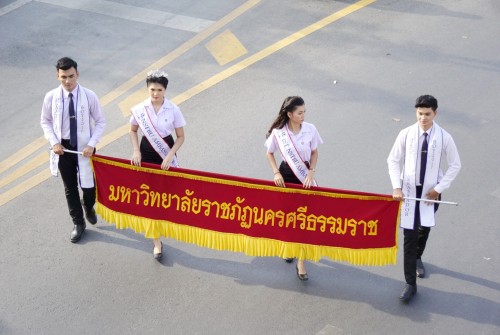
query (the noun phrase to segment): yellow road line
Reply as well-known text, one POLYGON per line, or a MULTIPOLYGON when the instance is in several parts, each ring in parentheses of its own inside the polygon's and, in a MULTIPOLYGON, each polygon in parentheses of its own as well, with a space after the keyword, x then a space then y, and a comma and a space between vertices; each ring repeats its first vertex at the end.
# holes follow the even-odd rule
MULTIPOLYGON (((377 0, 362 0, 345 8, 279 41, 238 63, 206 80, 172 99, 174 103, 179 104, 200 93, 210 88, 225 79, 237 73, 251 65, 268 56, 326 26, 358 10, 364 8, 377 0)), ((40 173, 29 179, 17 185, 10 190, 0 195, 0 206, 11 200, 50 177, 50 173, 40 173), (40 181, 35 179, 40 177, 40 181)), ((100 147, 103 147, 124 135, 128 132, 129 126, 128 124, 117 129, 105 136, 101 139, 100 147)))
POLYGON ((13 172, 6 177, 0 180, 0 188, 5 186, 24 175, 35 169, 48 161, 49 153, 48 155, 48 151, 42 152, 34 158, 27 164, 24 165, 13 172))
POLYGON ((118 88, 101 98, 101 103, 104 105, 122 95, 132 88, 136 85, 144 81, 147 73, 151 69, 162 68, 207 38, 212 34, 226 25, 259 3, 262 0, 250 0, 245 3, 226 16, 178 47, 173 51, 157 61, 118 87, 118 88))
POLYGON ((228 29, 212 39, 205 46, 215 59, 218 63, 218 64, 222 66, 240 57, 249 52, 247 50, 233 33, 228 29))
POLYGON ((46 169, 24 181, 15 187, 12 188, 1 194, 0 195, 0 206, 1 206, 10 201, 16 198, 28 190, 36 186, 46 180, 51 176, 49 169, 46 169))
POLYGON ((362 0, 341 10, 279 41, 238 63, 217 74, 195 86, 176 97, 176 103, 178 104, 204 91, 218 83, 237 73, 287 46, 336 21, 376 1, 377 0, 362 0))
MULTIPOLYGON (((100 99, 101 106, 104 107, 144 80, 147 72, 152 68, 159 68, 163 67, 194 47, 207 38, 212 34, 240 16, 262 1, 260 0, 249 0, 239 7, 201 32, 196 35, 173 51, 136 75, 100 99)), ((0 175, 4 172, 17 164, 45 146, 49 146, 46 140, 41 136, 0 163, 0 175)), ((33 167, 38 163, 38 159, 32 159, 17 170, 25 171, 29 167, 33 167)), ((16 171, 9 176, 0 180, 0 185, 6 185, 11 182, 10 177, 16 174, 16 171)), ((119 129, 119 137, 126 133, 123 129, 119 129)), ((45 162, 49 162, 47 157, 45 162)), ((104 137, 100 143, 103 143, 104 137)))
POLYGON ((130 128, 130 124, 126 123, 126 124, 116 129, 104 136, 103 137, 99 143, 99 148, 102 148, 113 142, 119 138, 123 136, 129 132, 130 128))
POLYGON ((1 162, 0 163, 0 174, 4 172, 29 156, 40 149, 44 145, 49 146, 46 139, 42 136, 37 139, 23 148, 19 149, 17 152, 1 162))
MULTIPOLYGON (((100 99, 102 108, 107 105, 125 93, 136 85, 143 81, 148 71, 153 68, 160 68, 165 66, 207 38, 212 34, 226 25, 262 1, 260 0, 250 0, 245 3, 195 36, 161 59, 151 65, 109 93, 104 96, 100 99)), ((0 174, 18 163, 47 144, 47 141, 42 136, 18 151, 0 163, 0 174)))

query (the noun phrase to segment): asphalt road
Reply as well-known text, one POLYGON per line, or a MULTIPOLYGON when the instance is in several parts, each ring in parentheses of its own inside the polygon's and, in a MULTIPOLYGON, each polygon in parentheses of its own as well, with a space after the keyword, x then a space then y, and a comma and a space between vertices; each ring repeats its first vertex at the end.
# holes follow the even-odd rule
POLYGON ((449 0, 409 1, 387 0, 357 3, 358 9, 336 19, 334 15, 356 1, 219 0, 195 1, 0 1, 0 120, 2 127, 0 159, 0 334, 481 334, 500 334, 500 187, 499 176, 500 78, 500 3, 496 0, 461 1, 449 0), (186 140, 178 155, 185 168, 263 179, 273 178, 264 156, 265 134, 286 95, 301 95, 306 101, 308 121, 316 125, 325 142, 320 148, 316 177, 321 186, 387 194, 392 193, 385 160, 399 130, 415 122, 413 102, 420 94, 433 94, 440 102, 436 121, 453 135, 461 156, 463 169, 443 200, 459 202, 459 206, 441 206, 423 259, 430 276, 419 281, 418 295, 408 306, 397 299, 403 286, 402 251, 400 247, 396 266, 358 267, 325 259, 307 265, 310 280, 304 284, 297 279, 294 267, 277 258, 255 258, 236 253, 216 251, 164 239, 166 257, 159 263, 153 260, 151 242, 130 230, 119 230, 103 220, 88 229, 79 244, 69 243, 71 227, 60 179, 47 177, 47 143, 41 139, 39 116, 44 93, 57 86, 54 64, 61 56, 73 56, 79 64, 80 83, 100 95, 108 123, 100 154, 125 158, 131 155, 125 116, 130 100, 145 98, 144 73, 159 66, 170 74, 167 96, 178 103, 187 119, 186 140), (224 56, 222 65, 206 45, 224 32, 234 37, 246 50, 224 56))

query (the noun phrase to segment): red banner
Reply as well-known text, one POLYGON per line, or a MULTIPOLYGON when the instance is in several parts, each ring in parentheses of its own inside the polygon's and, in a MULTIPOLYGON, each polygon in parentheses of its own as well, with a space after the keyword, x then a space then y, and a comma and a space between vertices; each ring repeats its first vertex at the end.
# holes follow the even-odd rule
POLYGON ((97 188, 97 211, 104 219, 120 228, 130 228, 143 233, 149 238, 167 237, 209 248, 242 252, 254 256, 294 257, 318 261, 322 256, 359 265, 379 265, 394 264, 396 260, 399 211, 399 202, 393 201, 392 196, 316 187, 307 191, 298 185, 287 184, 286 188, 275 187, 274 182, 177 168, 172 168, 168 171, 159 170, 157 165, 145 164, 141 167, 132 166, 127 160, 95 155, 92 159, 97 188))

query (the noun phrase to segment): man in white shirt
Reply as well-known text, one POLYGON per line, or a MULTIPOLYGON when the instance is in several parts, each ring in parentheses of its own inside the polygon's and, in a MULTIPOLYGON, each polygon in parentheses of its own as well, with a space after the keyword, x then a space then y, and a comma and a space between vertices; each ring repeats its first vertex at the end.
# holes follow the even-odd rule
POLYGON ((406 284, 400 296, 401 301, 409 302, 417 291, 416 277, 423 278, 425 274, 425 269, 421 260, 431 227, 435 225, 435 212, 438 206, 432 203, 405 199, 405 197, 439 200, 442 192, 448 188, 457 175, 461 167, 460 157, 452 137, 434 121, 437 112, 438 102, 433 96, 424 95, 417 98, 415 105, 416 110, 417 122, 411 126, 404 129, 399 133, 387 160, 393 191, 393 199, 403 201, 401 212, 401 224, 404 234, 404 269, 406 284), (445 155, 448 168, 445 174, 442 170, 440 164, 444 159, 445 155))
POLYGON ((50 143, 52 149, 50 163, 51 172, 55 176, 60 172, 64 185, 67 204, 74 226, 69 239, 74 243, 79 241, 86 227, 83 214, 91 224, 97 223, 97 217, 94 208, 96 197, 94 178, 90 162, 90 158, 95 151, 95 147, 103 133, 105 125, 105 118, 97 96, 94 92, 79 85, 77 81, 79 74, 76 63, 72 58, 65 57, 58 60, 56 65, 57 77, 61 85, 45 95, 41 113, 41 124, 45 137, 50 143), (82 152, 82 155, 65 152, 65 149, 82 152), (82 189, 83 199, 81 202, 78 187, 78 183, 82 189))

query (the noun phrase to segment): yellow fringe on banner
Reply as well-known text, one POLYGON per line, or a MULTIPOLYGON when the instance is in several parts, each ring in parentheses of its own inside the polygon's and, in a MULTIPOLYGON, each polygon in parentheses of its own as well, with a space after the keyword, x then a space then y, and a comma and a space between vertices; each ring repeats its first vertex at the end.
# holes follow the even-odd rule
POLYGON ((355 249, 333 247, 286 242, 271 239, 251 237, 241 234, 223 233, 168 221, 150 219, 122 213, 111 210, 98 202, 96 211, 104 220, 115 225, 119 229, 131 229, 138 233, 144 233, 146 238, 154 238, 165 237, 211 249, 245 253, 246 255, 258 257, 274 257, 289 258, 294 257, 301 259, 317 262, 324 256, 336 261, 341 261, 360 266, 382 266, 396 263, 397 245, 389 248, 355 249))

